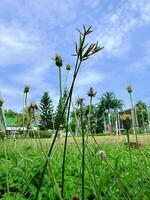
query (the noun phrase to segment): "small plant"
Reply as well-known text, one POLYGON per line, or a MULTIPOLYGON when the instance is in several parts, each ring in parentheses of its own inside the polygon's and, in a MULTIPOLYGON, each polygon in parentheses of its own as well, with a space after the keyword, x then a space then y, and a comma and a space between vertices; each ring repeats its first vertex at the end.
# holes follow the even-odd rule
POLYGON ((138 143, 138 140, 136 126, 136 122, 137 116, 136 118, 136 113, 134 105, 132 95, 132 90, 133 92, 132 87, 131 85, 128 85, 127 88, 126 88, 129 95, 131 104, 132 112, 132 117, 133 127, 133 131, 135 135, 136 139, 136 143, 138 143))
POLYGON ((29 85, 25 85, 24 87, 23 94, 23 134, 24 134, 25 120, 25 116, 27 119, 27 123, 26 121, 27 127, 27 131, 26 135, 28 135, 29 123, 29 117, 27 107, 28 109, 28 94, 30 90, 30 89, 29 85))
MULTIPOLYGON (((76 42, 75 50, 75 54, 72 55, 75 56, 76 56, 76 61, 73 74, 73 78, 64 107, 63 108, 56 132, 50 148, 47 157, 50 157, 55 143, 60 126, 62 120, 67 107, 68 107, 67 115, 66 134, 64 148, 63 160, 62 171, 62 190, 61 192, 63 198, 64 192, 64 183, 65 165, 65 161, 67 145, 68 131, 68 125, 70 113, 71 103, 72 99, 72 95, 74 87, 75 82, 82 63, 83 62, 86 60, 87 60, 93 55, 103 49, 103 47, 100 47, 98 43, 99 42, 89 44, 85 44, 87 36, 91 33, 92 33, 91 27, 86 28, 83 24, 83 32, 82 32, 79 30, 78 29, 79 35, 79 41, 78 45, 76 42)), ((47 159, 44 165, 41 178, 39 182, 39 187, 36 194, 36 200, 38 199, 39 192, 42 185, 45 172, 47 167, 48 162, 47 159)), ((62 65, 62 61, 61 56, 57 56, 59 55, 55 56, 55 60, 56 64, 59 68, 59 75, 61 71, 60 69, 62 65)), ((61 98, 62 90, 60 86, 60 98, 61 98)), ((60 82, 60 85, 61 87, 61 78, 59 78, 60 82)))
POLYGON ((88 131, 89 133, 92 132, 91 123, 91 119, 90 121, 91 117, 92 105, 92 101, 94 97, 95 97, 97 92, 93 90, 92 86, 88 91, 87 94, 90 98, 89 110, 88 117, 88 131))
POLYGON ((133 170, 132 161, 131 147, 130 138, 129 129, 131 128, 132 118, 130 114, 123 114, 121 117, 121 118, 123 122, 124 128, 126 129, 127 137, 127 141, 129 149, 130 162, 131 170, 133 170))

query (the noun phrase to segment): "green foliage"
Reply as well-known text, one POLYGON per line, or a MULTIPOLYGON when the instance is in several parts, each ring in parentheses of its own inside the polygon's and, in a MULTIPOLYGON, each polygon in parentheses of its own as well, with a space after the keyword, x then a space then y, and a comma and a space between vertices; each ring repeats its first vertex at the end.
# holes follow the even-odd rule
POLYGON ((148 124, 148 119, 147 108, 146 104, 142 101, 140 101, 142 100, 138 101, 136 105, 137 113, 138 123, 139 127, 145 128, 146 124, 148 124))
MULTIPOLYGON (((61 124, 60 122, 61 128, 64 128, 66 124, 66 113, 65 111, 63 118, 62 116, 62 120, 61 118, 62 112, 67 98, 68 92, 66 88, 64 91, 64 93, 62 99, 59 99, 59 101, 55 114, 55 124, 54 122, 55 126, 55 130, 57 130, 60 120, 61 120, 61 124)), ((67 111, 67 108, 66 109, 67 111)))
MULTIPOLYGON (((85 199, 89 199, 95 196, 95 200, 103 199, 104 200, 110 199, 115 200, 120 200, 129 199, 124 197, 124 192, 127 191, 130 199, 136 200, 143 199, 148 200, 150 195, 150 168, 149 170, 150 161, 149 156, 150 146, 148 145, 143 146, 142 149, 134 149, 132 146, 133 166, 133 174, 130 170, 130 162, 129 158, 128 147, 122 143, 111 143, 107 141, 109 137, 105 135, 105 140, 100 145, 102 149, 106 152, 107 160, 112 169, 112 172, 106 163, 96 155, 99 150, 98 146, 90 140, 88 146, 85 157, 86 161, 85 170, 85 199), (120 188, 119 180, 120 180, 124 189, 120 188), (115 179, 117 175, 118 179, 115 179)), ((15 200, 35 199, 35 196, 41 175, 43 164, 45 160, 43 153, 39 147, 38 140, 31 139, 26 142, 23 140, 5 140, 7 158, 5 158, 4 148, 4 142, 0 140, 0 199, 9 200, 15 200), (9 184, 9 194, 6 192, 7 180, 9 184), (6 178, 8 173, 8 181, 6 178)), ((77 146, 73 142, 73 138, 69 138, 67 156, 66 174, 65 179, 66 183, 64 195, 64 199, 69 200, 76 196, 81 197, 81 173, 80 169, 81 165, 81 156, 77 146)), ((47 199, 56 200, 58 196, 56 189, 49 174, 49 170, 47 168, 42 188, 39 195, 39 199, 47 199)), ((59 142, 56 146, 57 153, 53 154, 51 160, 52 168, 54 172, 57 183, 60 184, 61 175, 60 173, 62 165, 61 161, 63 153, 62 147, 59 142)), ((46 151, 50 141, 48 140, 41 140, 44 150, 46 151)), ((81 149, 81 140, 78 140, 79 149, 81 149)), ((100 137, 96 137, 96 140, 101 141, 100 137)))
POLYGON ((114 93, 112 92, 107 92, 105 93, 104 93, 100 99, 101 100, 97 103, 96 108, 95 115, 97 119, 97 125, 98 129, 97 130, 98 132, 102 132, 104 129, 104 116, 107 121, 108 116, 108 113, 112 111, 116 112, 117 111, 122 109, 123 104, 122 100, 116 98, 114 93))
POLYGON ((52 136, 53 131, 47 130, 40 130, 38 131, 29 131, 29 134, 30 138, 40 138, 38 137, 43 138, 51 138, 52 136))
POLYGON ((49 92, 44 92, 44 93, 40 101, 39 110, 40 119, 39 122, 39 126, 40 130, 44 130, 53 129, 53 106, 52 101, 48 93, 49 92))

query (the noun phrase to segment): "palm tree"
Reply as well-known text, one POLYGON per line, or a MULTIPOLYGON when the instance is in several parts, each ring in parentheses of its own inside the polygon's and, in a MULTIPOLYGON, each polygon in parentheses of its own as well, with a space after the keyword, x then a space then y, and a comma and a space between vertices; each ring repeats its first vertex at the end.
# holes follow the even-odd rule
POLYGON ((121 133, 120 126, 121 128, 120 121, 119 110, 122 110, 123 106, 123 101, 118 99, 115 99, 114 102, 114 109, 116 121, 116 132, 117 136, 118 134, 122 134, 121 133))
MULTIPOLYGON (((112 133, 111 117, 111 111, 114 107, 115 103, 115 96, 113 92, 107 92, 103 94, 101 99, 101 103, 104 108, 104 114, 105 112, 107 117, 108 114, 108 129, 109 133, 112 133)), ((105 119, 105 113, 104 115, 104 122, 106 125, 105 119)))

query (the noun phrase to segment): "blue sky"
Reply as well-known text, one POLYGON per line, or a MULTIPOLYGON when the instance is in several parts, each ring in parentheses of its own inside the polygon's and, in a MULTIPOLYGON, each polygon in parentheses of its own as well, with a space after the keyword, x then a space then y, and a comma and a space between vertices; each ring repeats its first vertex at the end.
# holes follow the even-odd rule
MULTIPOLYGON (((11 108, 18 111, 22 110, 22 98, 23 88, 25 84, 31 85, 30 101, 38 101, 44 91, 49 91, 55 105, 57 103, 59 91, 58 88, 58 70, 51 58, 57 53, 61 54, 65 63, 70 63, 73 67, 75 60, 71 55, 74 53, 74 43, 78 38, 78 34, 74 28, 81 28, 83 23, 87 26, 92 25, 94 31, 90 39, 92 41, 98 40, 101 45, 105 47, 103 51, 99 53, 89 61, 84 63, 81 69, 75 88, 74 98, 79 96, 86 97, 87 90, 92 86, 97 92, 96 102, 104 91, 114 91, 117 97, 123 99, 127 107, 129 106, 128 94, 125 89, 126 85, 131 84, 134 91, 133 93, 135 101, 141 99, 150 105, 150 40, 149 36, 150 30, 150 1, 148 0, 52 0, 0 0, 0 88, 3 99, 5 99, 5 108, 11 108)), ((62 73, 65 77, 65 65, 62 73)))

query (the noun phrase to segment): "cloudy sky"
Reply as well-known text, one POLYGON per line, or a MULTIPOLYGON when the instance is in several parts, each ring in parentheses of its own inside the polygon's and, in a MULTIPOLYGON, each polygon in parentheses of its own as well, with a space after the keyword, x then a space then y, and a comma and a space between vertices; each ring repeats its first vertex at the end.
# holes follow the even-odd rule
MULTIPOLYGON (((134 98, 136 102, 140 98, 150 105, 150 40, 149 36, 150 30, 150 0, 55 0, 0 0, 0 89, 3 99, 5 99, 5 108, 11 108, 21 112, 22 106, 22 98, 23 88, 25 84, 31 85, 30 101, 34 100, 38 102, 44 90, 49 92, 55 104, 56 104, 59 92, 58 87, 58 70, 51 58, 57 53, 61 54, 64 60, 64 64, 69 63, 74 66, 75 58, 71 56, 74 51, 74 44, 78 37, 77 28, 81 29, 83 23, 87 26, 92 25, 94 31, 89 39, 92 41, 98 40, 105 48, 89 61, 84 63, 81 69, 80 74, 76 83, 74 98, 81 96, 85 97, 89 87, 93 87, 97 92, 96 102, 104 91, 114 91, 118 98, 124 99, 126 106, 129 106, 128 95, 125 89, 126 85, 131 84, 134 89, 134 98)), ((65 65, 62 73, 65 78, 65 65)))

